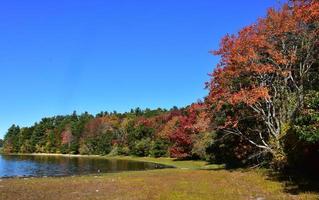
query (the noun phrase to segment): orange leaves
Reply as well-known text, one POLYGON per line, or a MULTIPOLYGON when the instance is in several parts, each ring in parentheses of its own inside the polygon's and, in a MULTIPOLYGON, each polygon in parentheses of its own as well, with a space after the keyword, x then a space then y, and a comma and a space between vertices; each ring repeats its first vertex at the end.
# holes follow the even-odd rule
POLYGON ((257 87, 259 88, 246 89, 242 89, 238 92, 234 93, 229 100, 230 103, 234 105, 240 103, 244 103, 248 105, 252 105, 256 103, 258 100, 262 99, 266 99, 270 98, 268 90, 266 87, 257 87))
POLYGON ((227 116, 225 122, 222 126, 218 127, 221 129, 230 128, 235 128, 237 127, 239 122, 237 118, 235 117, 227 116))
POLYGON ((253 75, 258 75, 266 73, 272 73, 276 70, 272 64, 268 63, 266 57, 270 54, 267 50, 273 47, 269 42, 267 38, 264 33, 260 31, 260 24, 254 24, 244 28, 236 35, 226 36, 222 41, 221 46, 219 50, 212 52, 216 55, 221 56, 221 60, 218 66, 218 68, 214 73, 213 77, 216 81, 213 81, 219 85, 223 86, 225 82, 222 81, 225 79, 230 79, 234 78, 239 77, 244 74, 250 73, 253 75))
POLYGON ((275 70, 274 66, 270 64, 264 64, 258 63, 256 64, 251 66, 250 71, 257 74, 269 74, 274 72, 275 70))
POLYGON ((299 1, 294 1, 294 14, 299 18, 303 20, 304 22, 309 23, 318 23, 319 17, 319 2, 314 0, 310 1, 305 1, 297 0, 299 1))
POLYGON ((248 105, 252 105, 260 100, 270 98, 274 84, 269 77, 275 77, 283 81, 287 76, 291 74, 292 67, 298 65, 298 54, 297 50, 301 51, 299 47, 300 38, 304 35, 309 35, 306 31, 302 34, 300 34, 301 29, 308 29, 302 24, 310 22, 314 23, 314 19, 318 19, 319 5, 319 1, 306 1, 298 0, 293 3, 292 7, 286 3, 280 10, 273 9, 269 9, 267 16, 258 20, 256 23, 244 28, 235 35, 227 35, 222 39, 220 49, 212 52, 216 55, 221 56, 221 60, 214 72, 211 81, 206 85, 210 92, 207 100, 219 109, 223 104, 228 103, 233 104, 244 103, 248 105))
MULTIPOLYGON (((295 15, 299 18, 300 21, 303 21, 303 24, 312 24, 317 26, 318 28, 319 24, 319 2, 316 0, 314 0, 304 1, 299 0, 294 3, 298 5, 294 7, 294 11, 295 15)), ((313 30, 316 38, 319 33, 319 29, 315 29, 317 30, 313 30)))
POLYGON ((269 9, 266 18, 262 19, 259 20, 259 31, 264 33, 267 37, 267 38, 272 37, 282 37, 286 36, 283 33, 294 31, 297 29, 298 22, 295 17, 290 7, 286 4, 278 11, 274 9, 269 9))
POLYGON ((193 125, 195 129, 199 132, 204 132, 208 130, 209 128, 210 123, 210 119, 208 115, 207 116, 207 112, 200 112, 197 117, 197 119, 194 125, 193 125))
POLYGON ((158 137, 163 138, 169 138, 169 135, 174 132, 176 131, 174 130, 176 130, 179 119, 179 117, 175 116, 174 117, 165 123, 163 125, 157 134, 158 137))

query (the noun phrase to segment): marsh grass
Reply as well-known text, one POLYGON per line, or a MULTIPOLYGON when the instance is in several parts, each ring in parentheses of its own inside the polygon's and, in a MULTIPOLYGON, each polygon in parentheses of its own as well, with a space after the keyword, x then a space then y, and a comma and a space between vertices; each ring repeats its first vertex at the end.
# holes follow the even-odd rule
POLYGON ((175 166, 176 168, 157 170, 130 172, 114 173, 97 175, 52 178, 5 179, 0 182, 0 199, 27 199, 63 200, 80 199, 128 199, 133 200, 137 199, 146 200, 158 199, 163 200, 179 200, 191 199, 195 200, 210 199, 228 199, 232 200, 267 199, 317 199, 318 194, 310 192, 301 192, 297 194, 293 194, 285 191, 285 183, 269 178, 267 170, 224 170, 222 166, 210 165, 206 162, 200 161, 176 161, 172 159, 164 158, 146 158, 124 157, 114 157, 114 159, 126 159, 153 162, 175 166), (207 168, 211 170, 205 170, 207 168))

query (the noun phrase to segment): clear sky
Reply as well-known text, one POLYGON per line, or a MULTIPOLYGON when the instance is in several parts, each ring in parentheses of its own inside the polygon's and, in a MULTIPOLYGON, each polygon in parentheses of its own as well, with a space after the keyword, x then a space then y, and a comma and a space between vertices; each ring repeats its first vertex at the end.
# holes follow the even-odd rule
POLYGON ((264 16, 268 7, 279 5, 277 0, 254 1, 250 0, 231 0, 227 1, 215 0, 80 0, 56 0, 52 1, 34 0, 9 0, 0 2, 0 138, 2 138, 9 126, 14 123, 23 126, 29 126, 43 117, 71 113, 74 109, 79 113, 86 111, 94 114, 100 111, 126 111, 133 107, 150 108, 179 106, 185 106, 205 96, 207 92, 204 88, 204 82, 210 80, 207 74, 212 71, 219 58, 209 55, 209 51, 218 47, 221 37, 227 33, 234 33, 244 26, 253 22, 260 16, 264 16))

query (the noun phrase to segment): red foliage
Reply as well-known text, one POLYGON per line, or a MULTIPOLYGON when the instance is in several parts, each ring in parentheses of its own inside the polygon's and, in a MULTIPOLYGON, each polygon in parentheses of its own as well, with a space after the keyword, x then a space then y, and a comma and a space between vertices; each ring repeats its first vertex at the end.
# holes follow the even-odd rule
POLYGON ((103 116, 105 117, 101 117, 95 118, 88 122, 86 125, 84 133, 84 137, 88 138, 91 137, 95 137, 109 130, 110 131, 114 129, 114 125, 115 127, 119 122, 118 118, 114 116, 103 116))
POLYGON ((220 110, 221 106, 225 104, 230 104, 234 105, 243 103, 249 106, 256 104, 261 101, 267 101, 273 94, 273 82, 267 82, 267 77, 275 76, 285 78, 292 75, 294 72, 293 66, 298 66, 297 51, 295 48, 282 47, 284 41, 290 41, 290 35, 307 35, 308 38, 315 38, 318 33, 314 31, 304 32, 306 23, 319 23, 319 1, 297 0, 290 5, 286 4, 279 10, 269 9, 267 17, 259 19, 255 24, 245 27, 235 35, 228 35, 222 39, 220 49, 212 53, 216 55, 221 56, 221 60, 217 67, 211 75, 212 79, 207 85, 210 92, 207 98, 207 102, 216 106, 216 110, 220 110))
POLYGON ((192 117, 185 116, 181 116, 179 119, 179 125, 177 129, 169 136, 170 140, 174 142, 174 144, 170 149, 170 153, 172 157, 183 158, 189 157, 192 147, 193 142, 191 136, 193 133, 193 131, 191 127, 194 122, 192 117))
POLYGON ((185 158, 190 157, 194 141, 193 140, 193 135, 198 133, 202 131, 206 131, 208 129, 209 119, 206 115, 206 105, 202 103, 196 103, 198 104, 193 104, 189 107, 187 109, 185 114, 178 117, 178 126, 174 131, 170 133, 169 138, 174 144, 170 149, 170 153, 172 157, 181 158, 185 158))
POLYGON ((64 130, 61 134, 62 139, 62 143, 63 145, 67 144, 70 145, 73 139, 73 136, 71 130, 68 129, 64 130))

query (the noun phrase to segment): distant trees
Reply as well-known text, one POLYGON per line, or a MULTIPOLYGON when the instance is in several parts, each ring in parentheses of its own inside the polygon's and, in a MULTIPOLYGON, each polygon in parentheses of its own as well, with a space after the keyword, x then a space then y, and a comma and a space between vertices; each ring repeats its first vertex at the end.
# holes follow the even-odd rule
MULTIPOLYGON (((169 111, 162 109, 154 109, 156 110, 147 109, 143 110, 138 108, 127 113, 105 112, 98 113, 95 117, 87 113, 79 115, 75 112, 73 114, 64 116, 57 116, 49 118, 44 118, 39 122, 30 127, 21 127, 14 125, 10 127, 5 137, 5 141, 4 148, 6 153, 14 153, 18 152, 25 153, 51 153, 92 154, 107 155, 105 154, 120 155, 153 156, 155 157, 170 156, 169 150, 172 146, 172 142, 169 138, 173 131, 177 130, 177 119, 186 119, 187 117, 182 115, 183 111, 176 108, 169 111)), ((192 151, 190 146, 189 151, 192 151)))
POLYGON ((182 109, 174 108, 169 111, 162 109, 132 109, 129 113, 101 112, 94 117, 87 113, 79 115, 74 112, 73 114, 64 116, 57 116, 43 119, 39 122, 30 127, 20 127, 13 125, 8 131, 5 138, 5 151, 8 153, 20 152, 25 153, 68 153, 75 154, 124 155, 147 156, 159 157, 168 156, 175 157, 180 159, 191 158, 200 158, 207 159, 206 150, 211 143, 212 137, 208 129, 209 125, 209 118, 206 114, 206 109, 205 104, 201 102, 182 109))
POLYGON ((0 139, 0 148, 4 147, 3 146, 3 141, 4 140, 0 139))

